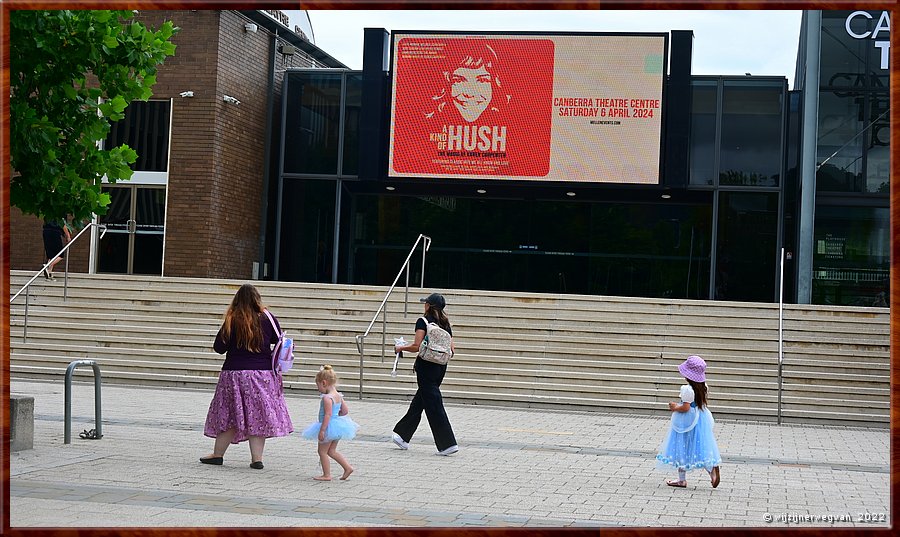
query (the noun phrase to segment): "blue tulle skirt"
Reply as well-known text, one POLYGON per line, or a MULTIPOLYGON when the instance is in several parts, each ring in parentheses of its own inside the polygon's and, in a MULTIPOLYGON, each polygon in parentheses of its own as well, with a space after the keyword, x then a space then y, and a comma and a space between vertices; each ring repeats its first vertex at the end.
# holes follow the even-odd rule
POLYGON ((714 420, 710 411, 705 406, 702 410, 692 407, 688 412, 673 412, 670 429, 660 448, 656 457, 658 466, 670 468, 689 470, 702 468, 708 471, 721 464, 721 456, 713 432, 714 420))
MULTIPOLYGON (((354 438, 359 429, 359 425, 348 416, 332 416, 326 431, 325 438, 325 442, 337 440, 349 440, 354 438)), ((321 423, 317 421, 307 426, 301 434, 305 438, 311 440, 318 440, 321 423)))

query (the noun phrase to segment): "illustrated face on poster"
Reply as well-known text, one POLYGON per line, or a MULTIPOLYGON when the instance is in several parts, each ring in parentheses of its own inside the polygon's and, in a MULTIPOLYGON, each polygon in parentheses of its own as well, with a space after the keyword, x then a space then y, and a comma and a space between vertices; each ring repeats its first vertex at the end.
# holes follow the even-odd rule
POLYGON ((551 40, 497 39, 445 39, 404 37, 397 42, 397 81, 394 105, 393 170, 413 175, 457 176, 510 175, 542 178, 549 171, 550 141, 550 101, 553 71, 553 44, 551 40))
POLYGON ((455 106, 466 121, 471 123, 478 119, 487 108, 491 101, 493 94, 492 86, 494 78, 483 65, 476 69, 464 67, 456 68, 449 76, 449 80, 451 87, 451 97, 455 106))
POLYGON ((395 33, 393 48, 393 83, 389 177, 486 178, 551 181, 629 182, 658 183, 662 88, 665 39, 664 35, 638 36, 431 35, 395 33))

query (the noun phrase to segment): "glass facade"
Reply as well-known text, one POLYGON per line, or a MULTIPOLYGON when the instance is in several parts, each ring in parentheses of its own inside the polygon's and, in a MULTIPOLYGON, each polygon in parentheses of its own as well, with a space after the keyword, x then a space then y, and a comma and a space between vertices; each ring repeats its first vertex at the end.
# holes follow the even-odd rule
MULTIPOLYGON (((638 189, 596 190, 577 200, 565 196, 565 189, 550 192, 530 186, 509 187, 489 198, 477 195, 472 187, 464 196, 439 181, 420 182, 411 189, 386 190, 384 181, 359 181, 349 177, 337 187, 338 155, 343 155, 340 173, 346 176, 356 169, 361 86, 358 72, 291 72, 286 91, 283 160, 283 197, 278 278, 282 280, 322 282, 333 281, 335 244, 338 250, 337 280, 360 284, 390 284, 419 233, 430 236, 434 242, 428 254, 428 282, 434 287, 655 297, 773 301, 782 145, 785 79, 749 80, 721 78, 695 80, 694 138, 690 147, 693 195, 666 200, 638 189), (714 244, 714 199, 719 199, 720 242, 714 244), (727 260, 715 269, 723 284, 712 282, 713 252, 727 260), (733 191, 716 198, 714 188, 724 181, 733 191), (766 233, 766 241, 748 241, 748 230, 766 233), (338 187, 341 193, 337 240, 334 234, 338 187), (735 173, 719 174, 719 162, 728 162, 735 173), (729 281, 751 281, 749 294, 729 281), (725 157, 720 138, 734 144, 725 157), (766 139, 738 134, 747 129, 766 139), (722 177, 744 178, 728 183, 722 177)), ((416 280, 422 267, 413 262, 411 279, 416 280)), ((497 193, 494 182, 484 186, 497 193)))
POLYGON ((282 244, 279 261, 279 279, 285 281, 332 282, 332 264, 334 237, 335 181, 294 179, 285 179, 283 187, 284 197, 289 208, 282 213, 282 244))
POLYGON ((690 162, 690 184, 695 185, 714 185, 716 165, 715 159, 717 134, 716 129, 717 121, 718 85, 716 80, 698 80, 693 82, 692 87, 690 162))
POLYGON ((778 251, 785 241, 779 241, 784 176, 786 163, 788 96, 785 78, 697 77, 692 82, 692 98, 690 156, 690 184, 692 188, 714 187, 716 191, 716 231, 713 287, 707 297, 719 300, 757 301, 768 302, 777 300, 777 275, 778 251))
POLYGON ((726 191, 719 194, 715 300, 725 300, 766 302, 776 301, 776 252, 778 245, 778 192, 748 192, 726 191))
POLYGON ((828 206, 821 206, 817 208, 814 248, 813 303, 862 306, 878 306, 887 307, 890 259, 889 208, 828 206))
MULTIPOLYGON (((459 183, 428 179, 388 182, 382 169, 375 180, 358 180, 360 142, 360 125, 363 82, 361 72, 309 70, 287 73, 285 93, 279 275, 280 280, 390 285, 420 232, 433 238, 425 271, 429 287, 767 302, 778 302, 780 248, 786 249, 784 301, 795 301, 799 278, 794 264, 800 238, 802 91, 789 92, 784 77, 696 76, 691 79, 691 106, 687 185, 668 192, 662 185, 649 188, 626 186, 592 189, 567 198, 565 186, 525 185, 493 181, 459 183)), ((826 12, 822 32, 822 61, 818 127, 818 162, 812 286, 812 303, 875 306, 886 303, 890 229, 888 220, 889 150, 888 98, 886 77, 872 69, 881 56, 870 51, 871 40, 846 39, 845 13, 826 12)), ((861 17, 853 20, 854 32, 872 31, 878 19, 861 17)), ((422 264, 412 262, 409 281, 418 281, 422 264)))
MULTIPOLYGON (((872 37, 880 18, 880 12, 869 12, 868 16, 852 15, 852 11, 823 11, 822 16, 817 162, 817 190, 821 192, 889 193, 889 141, 890 137, 888 68, 882 68, 882 49, 872 37), (848 17, 851 34, 846 28, 848 17)), ((880 39, 889 39, 886 31, 880 32, 880 39)))
MULTIPOLYGON (((507 200, 436 196, 398 196, 383 194, 359 194, 354 196, 349 257, 353 283, 382 285, 391 282, 419 233, 430 236, 434 241, 428 253, 426 272, 429 285, 444 288, 473 288, 478 289, 677 298, 706 298, 709 283, 711 210, 709 204, 613 203, 537 200, 507 200)), ((420 267, 413 262, 411 280, 418 280, 420 267)))
POLYGON ((724 80, 723 85, 719 178, 720 185, 769 186, 779 186, 782 167, 782 134, 784 119, 784 101, 786 90, 784 81, 724 80))
POLYGON ((283 173, 288 174, 327 176, 355 176, 358 169, 359 126, 359 115, 361 104, 361 74, 345 71, 317 69, 292 72, 285 79, 284 118, 283 173))
POLYGON ((813 303, 845 305, 886 306, 889 287, 888 273, 890 236, 888 224, 890 177, 889 71, 885 62, 889 32, 882 12, 822 11, 817 143, 816 152, 816 197, 811 290, 813 303))

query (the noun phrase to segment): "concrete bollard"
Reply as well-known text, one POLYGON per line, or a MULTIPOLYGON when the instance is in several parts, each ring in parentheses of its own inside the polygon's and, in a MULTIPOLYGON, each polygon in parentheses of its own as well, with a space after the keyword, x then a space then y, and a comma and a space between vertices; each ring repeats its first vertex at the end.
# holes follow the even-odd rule
POLYGON ((10 447, 11 451, 17 451, 31 449, 33 448, 34 431, 34 398, 30 396, 16 395, 10 395, 10 447))

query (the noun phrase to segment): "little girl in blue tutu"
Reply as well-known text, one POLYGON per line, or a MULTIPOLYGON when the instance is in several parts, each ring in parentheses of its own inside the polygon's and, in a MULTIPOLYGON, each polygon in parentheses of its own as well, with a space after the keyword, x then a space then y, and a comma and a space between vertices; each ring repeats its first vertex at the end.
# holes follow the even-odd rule
POLYGON ((709 473, 713 489, 718 486, 720 479, 718 466, 721 462, 721 456, 713 433, 714 419, 707 406, 707 390, 705 373, 706 363, 700 356, 689 356, 679 367, 679 371, 689 384, 680 388, 680 402, 669 402, 669 409, 673 412, 670 430, 662 444, 657 457, 658 465, 664 467, 674 467, 678 473, 678 481, 667 480, 666 485, 682 488, 687 486, 686 471, 702 468, 709 473))
POLYGON ((324 365, 317 374, 315 380, 318 391, 322 394, 320 402, 318 420, 304 429, 302 435, 305 439, 318 440, 318 452, 323 474, 312 479, 322 481, 330 481, 331 477, 329 457, 335 460, 344 470, 340 480, 346 480, 354 470, 342 454, 337 451, 338 441, 342 439, 353 439, 360 426, 348 416, 349 409, 342 394, 336 391, 337 377, 331 365, 324 365))

